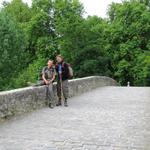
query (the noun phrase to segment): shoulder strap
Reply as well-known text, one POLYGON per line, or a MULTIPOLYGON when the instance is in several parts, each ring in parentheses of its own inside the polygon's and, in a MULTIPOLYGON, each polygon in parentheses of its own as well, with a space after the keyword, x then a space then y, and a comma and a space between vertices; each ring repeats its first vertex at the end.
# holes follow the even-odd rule
POLYGON ((44 72, 47 68, 47 66, 46 66, 43 68, 44 72))
POLYGON ((52 69, 53 73, 55 70, 55 68, 53 66, 52 69))
POLYGON ((70 65, 68 63, 64 62, 63 65, 64 66, 65 65, 69 67, 70 65))

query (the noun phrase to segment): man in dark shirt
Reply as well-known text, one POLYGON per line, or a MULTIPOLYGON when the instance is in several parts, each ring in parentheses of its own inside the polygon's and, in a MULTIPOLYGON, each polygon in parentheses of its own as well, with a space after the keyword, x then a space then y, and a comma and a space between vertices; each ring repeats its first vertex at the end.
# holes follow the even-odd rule
POLYGON ((62 105, 61 100, 62 102, 62 95, 63 95, 65 100, 64 101, 64 106, 68 107, 67 100, 69 92, 68 86, 69 72, 69 68, 67 63, 65 63, 63 57, 60 55, 59 54, 56 58, 57 63, 55 67, 58 79, 57 77, 57 94, 59 99, 58 102, 57 106, 61 106, 62 105))

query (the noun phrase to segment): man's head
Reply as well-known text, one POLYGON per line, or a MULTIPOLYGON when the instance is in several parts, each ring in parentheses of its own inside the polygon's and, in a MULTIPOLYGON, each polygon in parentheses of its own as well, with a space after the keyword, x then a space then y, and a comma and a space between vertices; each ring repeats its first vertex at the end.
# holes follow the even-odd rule
POLYGON ((47 67, 52 67, 53 65, 53 60, 48 60, 47 65, 49 66, 47 67))
POLYGON ((63 56, 59 55, 56 56, 56 61, 59 63, 63 62, 64 59, 63 56))

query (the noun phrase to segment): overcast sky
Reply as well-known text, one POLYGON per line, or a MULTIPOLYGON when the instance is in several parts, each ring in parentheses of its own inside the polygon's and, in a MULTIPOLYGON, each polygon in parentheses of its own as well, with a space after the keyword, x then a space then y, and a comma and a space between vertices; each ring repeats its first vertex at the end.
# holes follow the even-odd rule
MULTIPOLYGON (((84 5, 85 11, 87 12, 86 16, 89 15, 96 15, 104 18, 105 16, 106 18, 106 14, 108 5, 112 3, 113 2, 121 2, 121 0, 80 0, 84 5)), ((25 2, 29 4, 30 6, 31 4, 31 0, 22 0, 25 2)), ((1 3, 4 1, 2 0, 0 0, 0 4, 1 3)), ((6 1, 12 1, 10 0, 4 0, 6 1)))

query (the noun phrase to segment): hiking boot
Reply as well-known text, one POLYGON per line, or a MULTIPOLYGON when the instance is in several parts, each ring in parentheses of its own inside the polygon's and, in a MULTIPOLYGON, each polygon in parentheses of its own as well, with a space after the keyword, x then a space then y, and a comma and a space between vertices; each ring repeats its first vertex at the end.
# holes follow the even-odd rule
POLYGON ((54 107, 50 102, 49 107, 49 108, 53 109, 54 107))
POLYGON ((64 106, 67 107, 68 107, 67 98, 64 103, 64 106))
POLYGON ((61 98, 56 105, 57 106, 61 106, 62 105, 61 102, 61 98))

